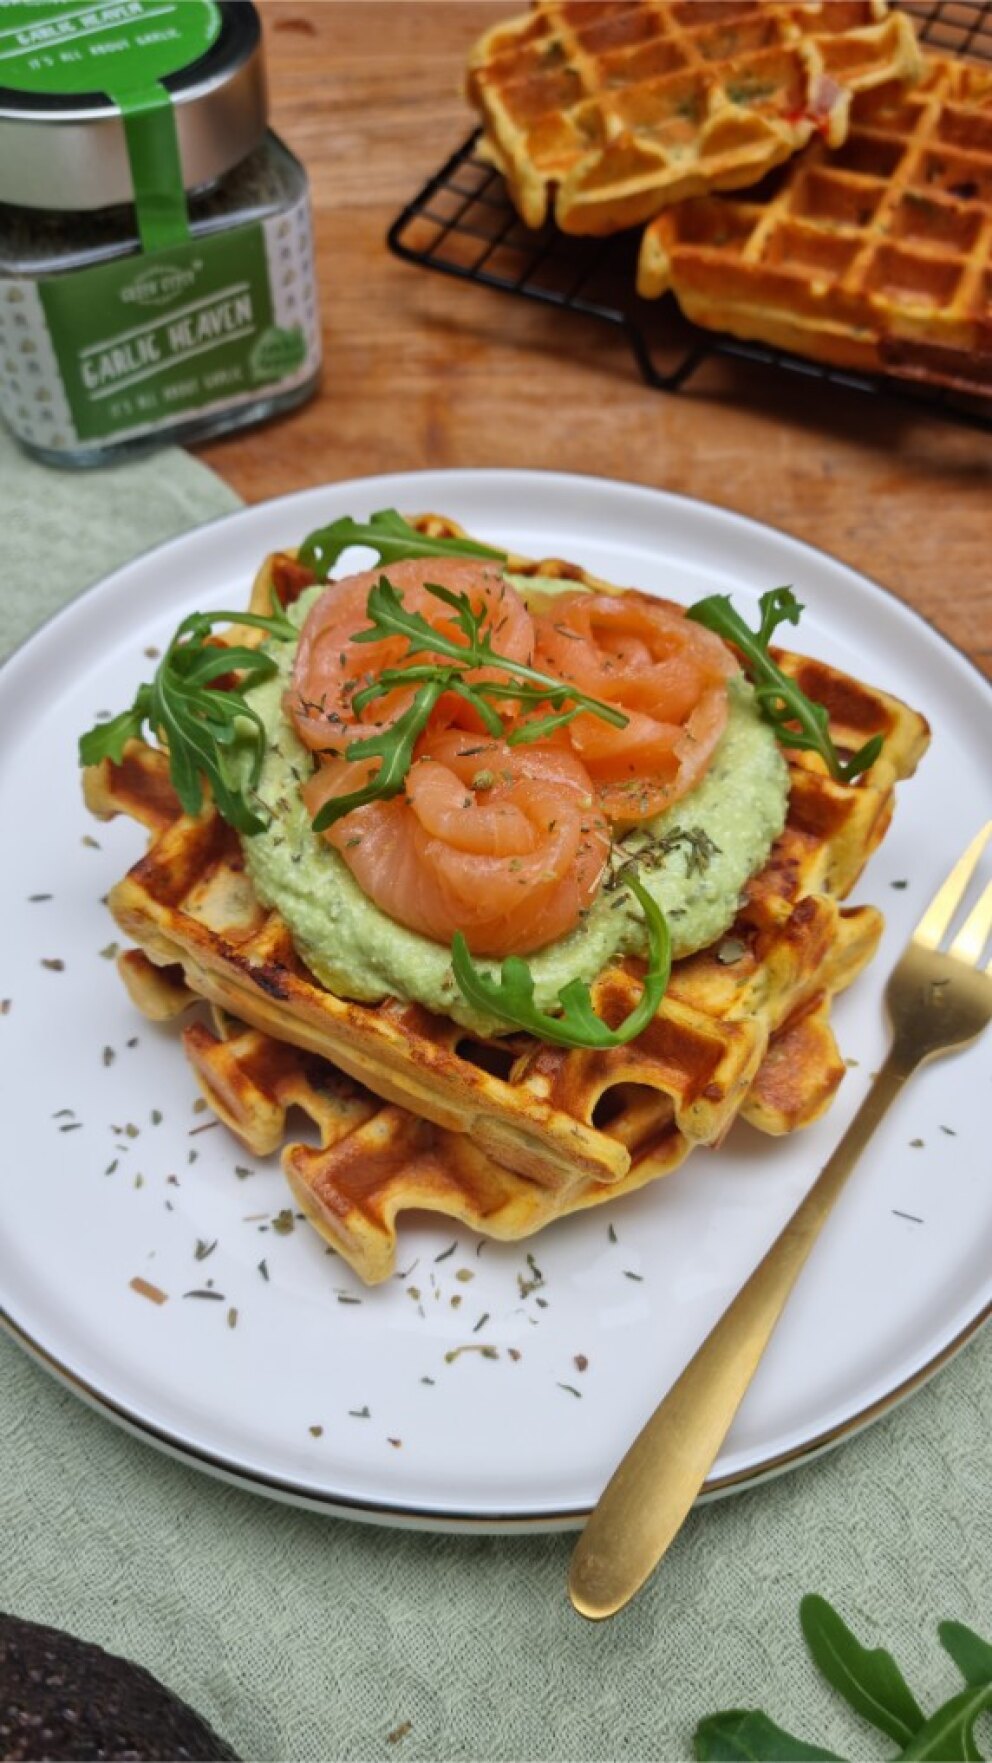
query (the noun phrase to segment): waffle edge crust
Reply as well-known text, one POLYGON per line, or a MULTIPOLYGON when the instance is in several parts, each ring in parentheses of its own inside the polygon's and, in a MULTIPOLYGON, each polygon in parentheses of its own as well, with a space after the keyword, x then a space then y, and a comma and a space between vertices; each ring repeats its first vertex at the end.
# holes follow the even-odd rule
MULTIPOLYGON (((788 821, 764 868, 748 885, 736 921, 720 944, 674 964, 669 990, 653 1023, 633 1044, 604 1052, 552 1047, 521 1033, 488 1040, 402 999, 363 1005, 332 995, 303 966, 282 919, 259 902, 246 875, 239 838, 210 805, 193 819, 180 812, 162 751, 131 741, 119 765, 107 760, 83 773, 86 803, 100 819, 126 813, 148 829, 148 849, 108 897, 114 918, 136 946, 119 957, 120 973, 136 1005, 153 1020, 178 1019, 201 1004, 182 1039, 203 1094, 220 1117, 257 1156, 277 1151, 297 1201, 318 1230, 369 1285, 388 1279, 395 1267, 397 1216, 410 1209, 437 1211, 498 1239, 523 1238, 563 1215, 627 1194, 675 1168, 695 1145, 718 1146, 738 1114, 766 1134, 790 1133, 820 1116, 845 1071, 829 1025, 830 1002, 873 957, 883 924, 876 908, 840 905, 889 825, 896 781, 911 775, 930 738, 926 721, 897 700, 816 661, 778 651, 779 663, 828 709, 834 741, 853 750, 874 732, 884 735, 883 754, 856 787, 834 783, 811 754, 791 755, 788 821), (317 1146, 287 1136, 287 1109, 303 1108, 317 1129, 317 1146)), ((596 1008, 610 1021, 625 1016, 640 994, 639 964, 627 961, 604 972, 592 988, 596 1008)), ((267 559, 252 590, 251 610, 271 611, 274 583, 284 599, 302 586, 290 552, 267 559)), ((510 556, 513 573, 569 579, 600 592, 615 590, 570 563, 510 556)), ((408 517, 424 533, 456 536, 463 529, 438 515, 408 517)))
POLYGON ((920 84, 907 90, 889 86, 855 100, 847 141, 838 153, 817 142, 760 188, 733 198, 703 196, 658 216, 644 232, 640 252, 636 290, 650 300, 671 291, 692 322, 843 368, 887 374, 980 395, 992 394, 992 71, 972 63, 928 55, 920 84))
POLYGON ((920 74, 921 56, 909 17, 889 11, 886 0, 718 0, 536 0, 532 10, 493 27, 478 41, 469 58, 466 91, 483 118, 482 153, 504 174, 512 200, 526 225, 536 228, 552 213, 559 228, 571 234, 605 235, 642 223, 669 205, 716 190, 752 185, 820 134, 833 148, 845 141, 852 97, 889 81, 914 81, 920 74))

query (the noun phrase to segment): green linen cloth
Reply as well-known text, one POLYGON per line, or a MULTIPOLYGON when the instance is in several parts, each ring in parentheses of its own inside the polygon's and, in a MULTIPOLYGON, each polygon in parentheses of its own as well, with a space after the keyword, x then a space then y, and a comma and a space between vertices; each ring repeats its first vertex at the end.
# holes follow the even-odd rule
MULTIPOLYGON (((957 1688, 953 1668, 936 1644, 936 1621, 952 1617, 992 1632, 992 1336, 987 1331, 906 1405, 837 1450, 783 1478, 697 1511, 646 1593, 609 1625, 589 1626, 573 1613, 564 1595, 569 1536, 461 1538, 379 1529, 311 1514, 230 1488, 134 1440, 65 1391, 8 1339, 0 1336, 0 1608, 68 1630, 144 1665, 197 1709, 247 1759, 588 1759, 687 1759, 697 1719, 719 1708, 760 1705, 797 1734, 860 1760, 890 1756, 891 1744, 847 1714, 807 1664, 797 1622, 799 1597, 811 1589, 830 1597, 865 1640, 890 1645, 927 1708, 957 1688)), ((106 570, 167 535, 233 508, 238 499, 210 472, 177 450, 89 476, 53 473, 27 462, 0 436, 0 512, 5 552, 0 610, 1 651, 106 570)))

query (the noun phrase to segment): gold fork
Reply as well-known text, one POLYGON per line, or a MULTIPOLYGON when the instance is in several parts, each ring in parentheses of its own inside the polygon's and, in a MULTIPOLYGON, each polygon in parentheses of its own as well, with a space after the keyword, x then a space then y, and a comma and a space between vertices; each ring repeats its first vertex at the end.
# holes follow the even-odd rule
POLYGON ((889 979, 884 996, 893 1031, 892 1048, 858 1112, 808 1194, 629 1449, 600 1498, 574 1551, 568 1589, 577 1612, 594 1620, 616 1614, 644 1584, 681 1527, 720 1448, 798 1276, 857 1159, 909 1076, 927 1061, 975 1041, 992 1019, 992 960, 983 971, 979 964, 992 928, 992 882, 987 887, 945 953, 940 945, 962 900, 992 829, 991 820, 968 846, 929 905, 889 979))

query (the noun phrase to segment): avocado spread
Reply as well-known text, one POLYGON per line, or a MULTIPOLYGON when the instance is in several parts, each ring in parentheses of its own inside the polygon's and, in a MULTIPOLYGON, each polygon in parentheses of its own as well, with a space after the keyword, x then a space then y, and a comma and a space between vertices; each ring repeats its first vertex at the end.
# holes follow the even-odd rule
MULTIPOLYGON (((789 774, 773 732, 760 715, 750 686, 740 677, 731 678, 729 721, 703 781, 665 813, 618 838, 605 882, 582 923, 569 935, 528 956, 538 1007, 554 1010, 561 987, 574 978, 590 984, 613 960, 628 954, 647 956, 644 916, 623 880, 623 866, 633 861, 642 883, 667 914, 675 959, 713 943, 732 923, 745 882, 762 866, 785 821, 789 774)), ((280 671, 250 693, 249 701, 265 723, 269 745, 257 794, 271 817, 265 831, 243 841, 247 868, 260 899, 280 912, 302 957, 319 980, 339 996, 370 1002, 392 995, 418 1002, 479 1032, 506 1032, 506 1025, 480 1017, 466 1002, 453 979, 449 949, 391 919, 365 895, 338 852, 313 831, 298 788, 312 770, 312 758, 281 710, 292 669, 295 648, 289 642, 269 645, 280 671)), ((322 588, 312 588, 289 610, 300 628, 322 588)), ((576 585, 511 577, 522 592, 576 585)), ((478 960, 481 971, 498 973, 498 962, 478 960)))

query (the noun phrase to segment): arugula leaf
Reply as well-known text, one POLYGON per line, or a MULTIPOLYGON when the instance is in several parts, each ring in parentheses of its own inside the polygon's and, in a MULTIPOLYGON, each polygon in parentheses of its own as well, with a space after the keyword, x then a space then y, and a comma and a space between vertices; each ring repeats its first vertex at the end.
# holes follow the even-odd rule
POLYGON ((829 716, 824 706, 809 699, 768 654, 768 644, 780 622, 798 624, 803 607, 789 587, 780 587, 763 594, 759 602, 761 617, 758 631, 751 631, 727 595, 711 595, 688 608, 685 615, 734 645, 744 657, 746 671, 753 684, 760 710, 783 746, 818 752, 835 781, 851 783, 874 763, 882 748, 882 735, 875 734, 846 762, 842 762, 829 732, 829 716))
POLYGON ((840 1763, 836 1753, 804 1743, 777 1726, 763 1712, 756 1710, 728 1710, 707 1717, 698 1724, 694 1738, 694 1754, 700 1763, 777 1763, 817 1763, 840 1763))
POLYGON ((649 1025, 656 1015, 668 984, 671 964, 670 934, 663 912, 634 875, 624 879, 641 906, 647 923, 650 952, 640 1001, 617 1030, 611 1030, 594 1011, 589 988, 580 980, 569 981, 558 993, 561 1015, 552 1016, 534 1004, 534 979, 527 961, 518 956, 508 956, 501 964, 499 980, 491 978, 475 966, 462 933, 457 932, 452 945, 452 967, 457 984, 466 1000, 483 1014, 495 1016, 544 1040, 562 1046, 606 1049, 629 1043, 649 1025))
POLYGON ((475 612, 467 595, 456 596, 451 591, 435 586, 431 590, 437 598, 457 610, 459 623, 467 638, 467 646, 435 629, 421 613, 408 610, 401 596, 384 573, 370 590, 365 608, 371 625, 354 634, 351 640, 356 643, 378 642, 386 637, 399 636, 407 641, 409 654, 429 652, 463 662, 479 642, 484 614, 475 612))
POLYGON ((980 1686, 992 1683, 992 1646, 964 1624, 949 1621, 938 1624, 938 1636, 942 1645, 954 1661, 967 1683, 973 1686, 980 1686))
POLYGON ((800 1603, 800 1620, 803 1634, 812 1657, 827 1680, 861 1716, 904 1746, 923 1723, 925 1718, 891 1654, 881 1648, 866 1650, 829 1603, 821 1597, 809 1594, 800 1603))
POLYGON ((974 1726, 979 1715, 992 1706, 992 1682, 970 1686, 947 1701, 920 1727, 901 1754, 902 1759, 931 1759, 938 1763, 982 1763, 974 1735, 974 1726))
POLYGON ((349 744, 345 757, 354 761, 375 758, 381 759, 380 767, 364 787, 344 795, 330 798, 319 810, 312 823, 313 829, 320 832, 348 813, 373 801, 393 798, 402 792, 412 761, 413 749, 437 702, 449 685, 448 677, 439 677, 427 681, 420 687, 406 711, 378 734, 349 744))
POLYGON ((353 635, 352 642, 360 645, 399 635, 407 641, 407 655, 428 654, 443 658, 449 665, 434 660, 384 671, 354 694, 351 705, 356 715, 390 690, 419 686, 412 704, 401 717, 370 739, 350 742, 343 756, 349 760, 381 758, 381 766, 362 789, 328 800, 312 823, 319 832, 356 807, 399 795, 412 760, 414 746, 441 695, 453 691, 474 707, 489 734, 512 744, 539 739, 584 709, 617 726, 625 726, 629 718, 613 707, 586 696, 567 683, 503 656, 494 648, 485 610, 475 611, 467 594, 455 593, 439 585, 425 584, 426 590, 451 608, 466 641, 435 629, 419 612, 411 611, 384 574, 370 589, 365 609, 371 625, 353 635), (507 736, 491 699, 546 705, 557 711, 568 701, 572 707, 507 736), (512 678, 467 680, 464 674, 493 667, 512 678))
POLYGON ((507 554, 501 550, 463 538, 430 538, 420 533, 392 508, 375 512, 366 525, 347 516, 313 532, 305 539, 298 554, 299 562, 323 581, 344 550, 355 545, 375 550, 381 563, 385 565, 405 559, 438 556, 454 556, 505 561, 507 554))
POLYGON ((369 592, 366 610, 371 625, 351 637, 354 643, 367 643, 398 635, 407 639, 409 654, 430 653, 455 661, 465 672, 494 666, 527 689, 523 692, 513 684, 488 680, 478 682, 477 689, 488 696, 518 698, 549 703, 554 708, 560 708, 566 701, 617 727, 626 727, 630 718, 615 707, 582 693, 572 684, 504 656, 493 647, 491 630, 484 628, 485 612, 475 612, 466 593, 454 593, 436 584, 424 583, 426 590, 452 608, 467 641, 463 644, 431 626, 422 614, 407 609, 401 597, 384 574, 369 592))
POLYGON ((433 663, 404 669, 386 669, 377 678, 352 696, 351 707, 359 715, 370 703, 394 690, 423 682, 443 681, 445 691, 451 691, 473 706, 481 718, 488 732, 496 739, 504 739, 504 726, 497 713, 481 694, 482 686, 471 685, 455 670, 439 670, 433 663))
POLYGON ((558 729, 567 725, 582 712, 581 706, 574 706, 565 710, 529 721, 520 724, 507 735, 507 744, 511 746, 531 744, 542 740, 558 729))
POLYGON ((133 706, 113 718, 97 724, 79 738, 80 763, 85 766, 98 764, 107 756, 116 765, 122 761, 125 744, 132 739, 137 739, 148 716, 151 699, 151 688, 146 684, 139 686, 133 706))
MULTIPOLYGON (((941 1642, 967 1680, 967 1685, 926 1719, 890 1654, 882 1649, 865 1650, 825 1599, 810 1595, 802 1600, 800 1618, 808 1648, 824 1675, 858 1713, 904 1745, 899 1759, 930 1760, 934 1763, 983 1763, 973 1733, 978 1716, 992 1708, 992 1645, 961 1623, 943 1622, 937 1630, 941 1642)), ((804 1745, 779 1728, 760 1711, 732 1710, 712 1715, 700 1723, 695 1736, 695 1756, 701 1759, 752 1759, 756 1763, 773 1763, 777 1760, 833 1757, 833 1753, 804 1745)))
POLYGON ((259 628, 281 641, 295 640, 297 631, 281 608, 270 616, 245 612, 192 613, 179 624, 151 681, 140 684, 131 708, 83 733, 78 744, 81 765, 94 765, 106 757, 119 764, 127 740, 139 737, 145 727, 167 747, 171 780, 185 812, 193 816, 201 811, 205 782, 223 819, 248 837, 262 831, 266 823, 250 805, 249 796, 257 789, 265 750, 265 728, 257 712, 246 702, 245 693, 277 671, 274 658, 246 645, 223 646, 210 639, 213 626, 221 622, 259 628), (217 689, 216 682, 232 672, 241 675, 235 688, 217 689))

